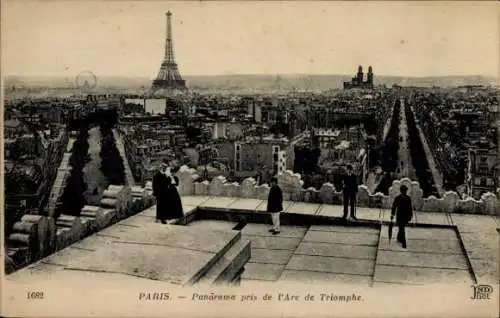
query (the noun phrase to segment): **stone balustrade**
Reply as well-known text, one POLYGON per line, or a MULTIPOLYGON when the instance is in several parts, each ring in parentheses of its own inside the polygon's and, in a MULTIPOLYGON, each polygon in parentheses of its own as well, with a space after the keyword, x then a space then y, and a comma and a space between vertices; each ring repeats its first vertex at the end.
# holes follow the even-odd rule
MULTIPOLYGON (((390 209, 395 197, 399 194, 400 185, 406 185, 414 207, 417 211, 434 212, 500 215, 500 201, 494 193, 485 193, 479 201, 469 198, 462 201, 456 192, 449 191, 443 194, 442 199, 432 196, 425 198, 418 182, 405 178, 399 180, 395 180, 389 190, 389 196, 381 193, 370 193, 366 185, 360 185, 357 196, 358 206, 390 209)), ((206 181, 198 182, 199 177, 195 169, 183 165, 177 173, 180 181, 180 192, 182 196, 196 195, 211 196, 227 196, 260 199, 267 199, 270 187, 266 185, 257 185, 253 178, 248 178, 239 183, 229 183, 224 176, 214 177, 211 182, 206 181)), ((341 204, 343 200, 343 195, 341 191, 337 191, 331 183, 324 183, 320 189, 310 188, 304 189, 300 174, 288 170, 278 176, 278 182, 283 192, 284 200, 316 203, 341 204)))
POLYGON ((56 250, 59 250, 78 241, 79 239, 84 237, 84 230, 85 226, 81 221, 80 217, 62 214, 56 221, 57 230, 56 235, 56 250))
POLYGON ((152 183, 151 181, 147 181, 145 185, 145 189, 147 193, 148 196, 152 196, 153 194, 153 190, 152 183))
POLYGON ((146 199, 148 195, 147 189, 144 187, 136 186, 132 186, 131 189, 131 194, 132 198, 139 199, 146 199))
POLYGON ((13 231, 6 240, 7 241, 6 262, 12 261, 16 266, 30 263, 53 252, 55 249, 56 225, 53 218, 44 216, 27 214, 22 217, 21 220, 13 225, 13 231))
POLYGON ((126 215, 128 209, 128 205, 132 202, 132 197, 131 188, 127 186, 109 185, 107 189, 103 193, 100 204, 100 206, 108 208, 115 209, 118 215, 122 218, 126 215))

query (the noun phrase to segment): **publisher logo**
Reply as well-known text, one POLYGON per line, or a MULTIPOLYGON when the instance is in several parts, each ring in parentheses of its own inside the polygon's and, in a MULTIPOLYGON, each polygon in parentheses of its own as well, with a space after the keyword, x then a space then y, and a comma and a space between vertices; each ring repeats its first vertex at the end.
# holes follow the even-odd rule
POLYGON ((481 300, 490 299, 490 295, 493 291, 493 287, 490 285, 472 285, 473 290, 473 294, 471 298, 471 299, 476 300, 481 300))

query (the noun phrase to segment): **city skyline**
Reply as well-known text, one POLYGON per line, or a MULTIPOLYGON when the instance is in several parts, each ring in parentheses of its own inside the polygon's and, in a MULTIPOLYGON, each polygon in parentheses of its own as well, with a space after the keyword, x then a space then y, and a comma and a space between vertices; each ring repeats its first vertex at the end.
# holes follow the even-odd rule
POLYGON ((360 64, 366 71, 371 64, 376 76, 432 77, 437 76, 465 76, 474 75, 498 77, 498 16, 496 3, 449 3, 412 3, 402 5, 398 3, 360 3, 290 2, 201 3, 117 2, 53 2, 45 3, 29 1, 20 2, 6 1, 2 17, 4 41, 2 59, 3 74, 23 76, 73 76, 82 70, 90 70, 103 76, 156 77, 164 53, 165 37, 165 14, 169 9, 173 14, 173 41, 177 62, 182 76, 217 75, 273 75, 300 74, 323 75, 353 75, 360 64), (225 37, 220 37, 223 30, 225 37))
POLYGON ((500 280, 498 237, 500 228, 500 80, 498 74, 500 5, 487 3, 385 2, 225 2, 187 1, 180 3, 78 0, 5 0, 2 5, 3 134, 4 225, 3 229, 5 305, 0 310, 0 316, 78 315, 143 314, 159 309, 181 315, 196 308, 213 317, 223 306, 226 316, 240 316, 243 311, 281 316, 338 313, 379 316, 424 316, 473 311, 475 316, 491 316, 498 312, 500 280), (174 60, 172 49, 167 25, 173 25, 174 60), (59 309, 49 298, 63 300, 59 309))

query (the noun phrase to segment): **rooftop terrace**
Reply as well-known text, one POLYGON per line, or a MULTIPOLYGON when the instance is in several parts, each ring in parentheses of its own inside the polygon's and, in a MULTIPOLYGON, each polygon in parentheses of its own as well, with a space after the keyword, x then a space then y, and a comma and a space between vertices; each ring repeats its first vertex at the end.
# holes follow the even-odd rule
POLYGON ((87 279, 122 279, 157 280, 177 285, 189 285, 197 283, 236 282, 243 286, 254 283, 279 282, 300 282, 304 283, 333 282, 370 286, 401 285, 416 285, 442 283, 486 283, 495 284, 498 280, 498 219, 493 216, 417 212, 411 227, 407 231, 408 249, 403 249, 393 240, 389 243, 387 224, 389 209, 358 208, 359 221, 343 222, 339 219, 342 214, 341 206, 285 201, 281 232, 277 237, 269 233, 268 216, 264 211, 266 200, 231 197, 203 196, 182 196, 185 217, 167 225, 154 223, 155 206, 122 220, 35 263, 6 277, 11 282, 39 281, 83 277, 87 279), (231 277, 230 281, 224 280, 223 275, 231 277))
MULTIPOLYGON (((273 236, 268 231, 270 221, 265 209, 268 186, 256 186, 249 178, 240 184, 225 184, 219 177, 210 182, 192 182, 193 172, 183 167, 179 173, 185 216, 166 225, 154 223, 155 207, 149 183, 146 188, 136 187, 111 186, 105 191, 99 206, 85 206, 80 217, 61 215, 52 228, 52 218, 29 215, 23 217, 8 240, 27 244, 16 249, 9 249, 8 255, 16 260, 23 256, 23 251, 35 251, 38 244, 54 247, 55 253, 40 252, 43 258, 5 277, 5 284, 11 300, 24 296, 26 290, 55 286, 62 296, 48 295, 70 308, 83 312, 96 311, 98 301, 106 314, 117 315, 117 309, 130 311, 140 307, 141 315, 155 307, 138 301, 138 291, 169 291, 173 294, 184 294, 173 287, 181 287, 190 295, 188 286, 196 286, 196 292, 206 290, 207 294, 224 290, 213 284, 240 285, 243 291, 258 294, 259 289, 270 292, 283 292, 283 283, 288 291, 346 293, 362 291, 364 304, 376 306, 381 315, 393 315, 394 303, 405 303, 409 296, 416 302, 404 312, 419 316, 435 313, 436 308, 452 310, 464 317, 468 316, 464 306, 470 306, 470 284, 492 284, 494 293, 488 302, 473 302, 475 313, 489 315, 498 309, 499 251, 498 247, 499 223, 496 207, 487 200, 459 202, 452 195, 440 199, 421 199, 411 225, 407 230, 408 248, 403 250, 394 240, 388 240, 389 197, 360 192, 357 221, 341 221, 342 207, 332 203, 336 193, 329 191, 295 190, 285 178, 296 178, 285 174, 279 181, 285 192, 285 200, 281 234, 273 236), (33 234, 43 232, 52 233, 43 240, 32 240, 33 234), (457 206, 474 207, 466 214, 453 212, 457 206), (396 287, 388 300, 379 297, 381 292, 396 287), (114 305, 110 293, 123 298, 119 306, 114 305), (371 197, 382 197, 374 202, 371 197)), ((277 315, 287 310, 289 315, 304 311, 289 303, 273 304, 277 315)), ((20 307, 25 313, 39 311, 41 302, 31 302, 20 307)), ((352 311, 366 306, 341 307, 352 311)), ((252 312, 262 308, 248 303, 252 312)), ((321 308, 331 313, 331 303, 321 308)), ((318 310, 320 303, 315 303, 308 308, 318 310)), ((417 188, 411 188, 414 196, 420 195, 417 188)), ((161 307, 169 311, 173 308, 162 303, 161 307)), ((55 314, 55 306, 46 309, 55 314)), ((238 305, 234 312, 242 313, 238 305)), ((269 315, 275 312, 263 310, 269 315)), ((358 311, 352 315, 363 315, 358 311)))
POLYGON ((269 186, 259 186, 250 178, 240 183, 227 184, 221 176, 211 181, 197 182, 196 172, 183 166, 178 173, 185 216, 167 225, 154 223, 155 207, 150 184, 145 187, 110 186, 104 193, 99 206, 85 206, 80 217, 61 215, 51 228, 52 219, 33 215, 24 216, 7 240, 18 243, 18 248, 9 249, 8 254, 14 260, 22 259, 25 251, 37 251, 38 245, 46 244, 46 251, 38 251, 42 258, 6 277, 9 283, 22 283, 84 278, 88 281, 111 282, 118 280, 159 281, 168 284, 187 286, 195 284, 231 284, 244 285, 289 282, 312 283, 334 282, 376 287, 381 286, 422 285, 446 283, 453 284, 497 284, 499 280, 498 220, 498 199, 491 193, 478 200, 460 200, 449 192, 442 199, 422 198, 418 183, 406 179, 395 181, 387 196, 380 194, 371 195, 362 185, 358 194, 357 221, 341 221, 342 206, 335 204, 337 193, 328 183, 319 190, 301 188, 300 176, 287 172, 277 178, 284 192, 284 211, 281 218, 282 232, 275 237, 269 233, 269 215, 265 211, 269 186), (401 183, 408 184, 416 210, 411 225, 407 231, 408 249, 403 249, 393 240, 389 243, 388 234, 389 207, 401 183), (48 234, 34 241, 33 236, 44 231, 48 234), (458 212, 461 206, 469 209, 466 214, 458 212), (48 250, 57 252, 49 255, 48 250))

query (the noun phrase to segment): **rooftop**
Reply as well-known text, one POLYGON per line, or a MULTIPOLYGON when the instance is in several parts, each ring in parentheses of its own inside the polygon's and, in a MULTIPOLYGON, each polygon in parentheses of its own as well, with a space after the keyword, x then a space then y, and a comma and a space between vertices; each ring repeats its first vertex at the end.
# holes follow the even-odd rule
POLYGON ((9 275, 6 279, 13 282, 71 279, 85 276, 87 280, 98 279, 100 283, 120 277, 127 280, 135 279, 139 282, 145 279, 159 280, 178 285, 192 281, 199 268, 217 248, 222 248, 229 238, 240 235, 243 242, 250 241, 251 254, 242 276, 241 286, 257 283, 284 282, 321 283, 329 282, 373 286, 422 285, 440 283, 473 284, 477 282, 494 284, 498 283, 498 218, 493 216, 418 212, 407 231, 408 249, 403 249, 393 240, 389 241, 387 220, 390 212, 386 209, 358 208, 357 215, 360 220, 343 223, 338 219, 342 214, 342 207, 335 205, 285 201, 282 219, 282 231, 277 237, 269 233, 268 216, 265 212, 266 200, 213 196, 182 196, 186 216, 184 221, 167 225, 154 223, 155 206, 129 217, 26 268, 9 275))

